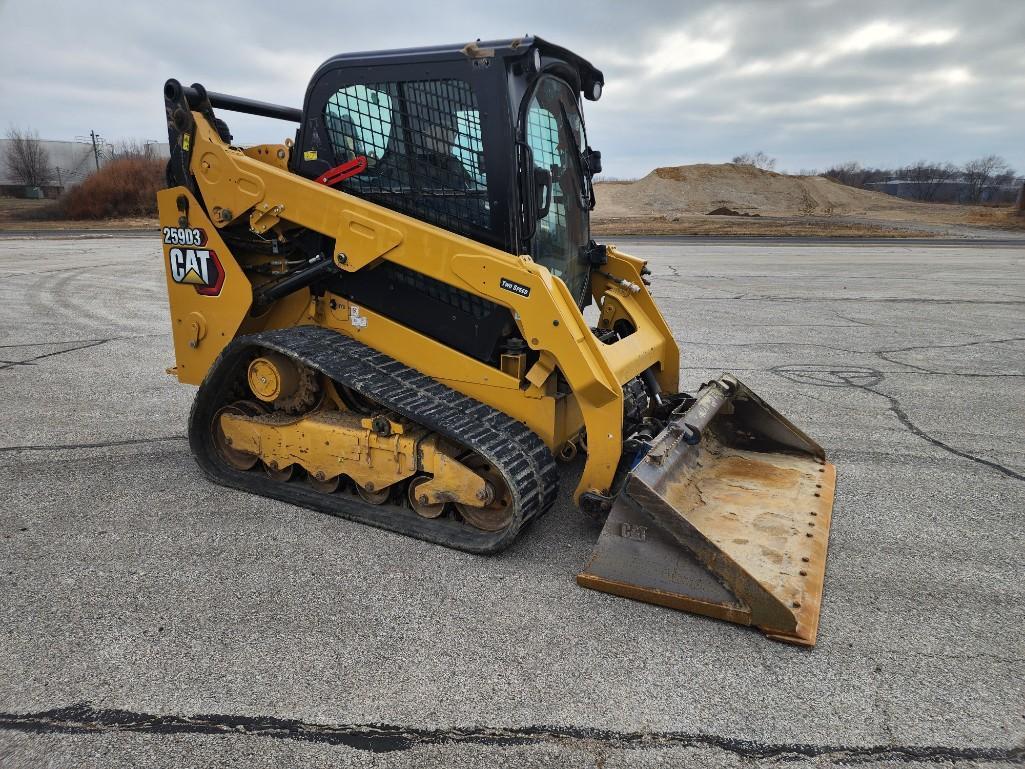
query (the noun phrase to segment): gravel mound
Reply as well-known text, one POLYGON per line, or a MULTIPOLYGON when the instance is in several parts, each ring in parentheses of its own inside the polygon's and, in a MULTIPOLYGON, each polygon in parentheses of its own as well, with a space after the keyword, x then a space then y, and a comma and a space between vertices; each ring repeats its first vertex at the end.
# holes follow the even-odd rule
POLYGON ((692 213, 704 214, 724 207, 742 214, 758 214, 770 216, 858 216, 901 212, 912 213, 924 205, 888 195, 845 186, 820 176, 794 176, 761 170, 748 165, 726 164, 697 164, 683 166, 658 168, 635 182, 605 182, 596 184, 597 215, 604 217, 628 217, 692 213))

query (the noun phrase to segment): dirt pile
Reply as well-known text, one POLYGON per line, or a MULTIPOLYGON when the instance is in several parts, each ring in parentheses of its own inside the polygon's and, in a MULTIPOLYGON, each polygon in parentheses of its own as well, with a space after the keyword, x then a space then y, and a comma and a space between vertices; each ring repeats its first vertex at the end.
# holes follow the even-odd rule
POLYGON ((793 176, 760 170, 751 166, 731 164, 699 164, 684 166, 657 168, 642 179, 632 182, 600 183, 596 185, 597 206, 595 215, 602 217, 663 216, 677 214, 705 214, 718 208, 727 208, 738 212, 768 216, 839 216, 878 215, 897 210, 909 213, 925 206, 888 195, 845 186, 820 176, 793 176))
POLYGON ((700 164, 656 169, 643 178, 632 182, 603 182, 595 185, 597 205, 592 217, 592 232, 598 235, 636 234, 641 235, 680 234, 692 235, 837 236, 913 237, 930 236, 965 237, 989 237, 994 230, 1025 231, 1025 217, 1016 216, 1011 207, 971 206, 914 202, 881 193, 846 186, 819 176, 792 176, 735 164, 700 164))
POLYGON ((754 217, 758 217, 762 214, 746 212, 742 213, 724 206, 722 206, 706 213, 709 216, 731 216, 754 217))

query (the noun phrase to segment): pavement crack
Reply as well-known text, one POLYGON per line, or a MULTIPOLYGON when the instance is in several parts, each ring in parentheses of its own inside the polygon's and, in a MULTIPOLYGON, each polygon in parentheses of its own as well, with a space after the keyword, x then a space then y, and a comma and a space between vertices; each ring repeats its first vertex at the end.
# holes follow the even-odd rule
POLYGON ((852 324, 859 326, 871 328, 876 328, 886 324, 879 324, 871 322, 859 320, 842 314, 834 310, 834 315, 838 318, 847 321, 852 324))
POLYGON ((85 271, 93 269, 106 268, 107 264, 92 264, 90 265, 77 265, 69 267, 46 270, 36 270, 21 272, 5 272, 2 277, 15 276, 33 276, 66 272, 79 271, 85 271))
POLYGON ((94 347, 115 340, 113 339, 100 339, 61 350, 38 355, 23 361, 19 361, 15 362, 7 361, 0 362, 0 371, 16 366, 31 365, 40 360, 71 352, 78 351, 94 347))
POLYGON ((896 372, 885 372, 889 373, 900 373, 958 377, 965 378, 1018 378, 1025 377, 1025 374, 1009 372, 993 372, 989 373, 973 372, 961 372, 945 371, 929 368, 890 357, 892 351, 876 351, 872 353, 886 362, 901 366, 912 371, 896 372))
POLYGON ((9 344, 0 345, 0 349, 22 348, 29 347, 52 346, 70 344, 105 343, 105 342, 141 339, 167 336, 163 333, 155 333, 151 334, 146 334, 108 338, 96 338, 52 341, 32 342, 9 344))
POLYGON ((967 342, 951 344, 940 344, 918 345, 896 348, 885 349, 876 351, 878 353, 894 353, 918 350, 933 349, 945 349, 969 347, 982 345, 1007 343, 1021 341, 1025 341, 1025 337, 1007 337, 1009 338, 989 339, 984 339, 967 342))
POLYGON ((102 448, 116 446, 146 444, 159 442, 187 440, 187 436, 164 436, 148 438, 115 440, 89 443, 63 444, 39 445, 21 445, 0 447, 0 453, 24 451, 45 451, 102 448))
POLYGON ((994 345, 1025 341, 1025 337, 1010 337, 997 339, 986 339, 954 344, 943 344, 919 345, 878 350, 874 351, 875 355, 887 362, 913 369, 921 373, 937 375, 955 376, 967 378, 991 378, 996 377, 1019 378, 1025 375, 1017 373, 949 372, 932 369, 912 363, 890 357, 898 353, 913 351, 964 348, 983 345, 994 345))
POLYGON ((990 468, 1012 479, 1025 481, 1025 475, 999 463, 954 447, 931 435, 914 423, 897 398, 877 389, 885 377, 884 372, 870 367, 809 364, 790 364, 771 368, 771 372, 785 379, 799 384, 823 388, 855 388, 886 399, 889 410, 909 432, 948 453, 990 468))
POLYGON ((902 304, 991 306, 1016 306, 1025 305, 1025 300, 997 299, 920 298, 856 296, 835 296, 823 298, 795 295, 764 295, 744 293, 726 297, 688 297, 686 301, 740 301, 813 303, 818 302, 857 302, 869 304, 902 304))
MULTIPOLYGON (((706 342, 695 340, 676 339, 679 345, 721 347, 767 347, 772 346, 795 347, 812 347, 855 355, 867 353, 865 351, 853 350, 816 342, 793 342, 787 341, 771 342, 767 341, 747 342, 706 342)), ((890 362, 900 364, 899 360, 890 362)))
POLYGON ((894 414, 909 432, 950 454, 960 457, 995 470, 1000 473, 1015 480, 1025 481, 1025 476, 999 463, 956 448, 932 436, 914 424, 902 406, 897 398, 873 388, 873 386, 851 382, 852 386, 886 399, 889 403, 889 411, 894 414))
MULTIPOLYGON (((1025 337, 1013 337, 991 340, 979 340, 958 344, 942 345, 925 345, 877 350, 854 350, 821 343, 784 341, 776 342, 759 341, 755 342, 706 342, 695 340, 676 339, 681 346, 742 347, 769 347, 773 346, 792 347, 813 347, 853 355, 875 355, 892 364, 912 369, 919 373, 940 376, 948 376, 968 378, 1024 378, 1025 374, 1014 372, 958 372, 935 370, 904 361, 892 359, 889 355, 914 350, 960 348, 990 344, 998 344, 1025 341, 1025 337)), ((897 371, 880 373, 903 373, 897 371)))
POLYGON ((0 729, 30 733, 93 734, 129 732, 158 735, 196 734, 234 736, 244 735, 346 746, 353 749, 382 753, 440 744, 517 745, 574 744, 593 750, 597 745, 613 749, 714 748, 747 759, 787 761, 824 757, 846 763, 909 762, 1020 762, 1025 759, 1025 746, 989 747, 884 744, 860 746, 790 743, 769 743, 701 733, 665 732, 632 732, 564 726, 489 727, 485 726, 432 729, 386 724, 324 724, 266 716, 224 715, 160 715, 133 711, 95 708, 88 702, 31 713, 0 713, 0 729))

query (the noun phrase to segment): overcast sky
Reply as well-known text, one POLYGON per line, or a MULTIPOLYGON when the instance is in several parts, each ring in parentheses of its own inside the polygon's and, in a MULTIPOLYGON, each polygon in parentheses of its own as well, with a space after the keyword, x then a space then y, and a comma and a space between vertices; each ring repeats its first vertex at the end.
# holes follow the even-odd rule
MULTIPOLYGON (((585 103, 591 145, 602 150, 608 175, 633 178, 661 165, 726 161, 739 152, 763 150, 787 170, 818 168, 849 160, 888 167, 924 158, 959 162, 992 152, 1003 156, 1020 172, 1025 170, 1025 0, 942 2, 937 1, 811 0, 803 2, 619 2, 551 0, 503 3, 430 0, 319 1, 210 0, 203 2, 0 0, 0 127, 29 126, 48 139, 73 139, 94 129, 107 138, 165 139, 161 89, 166 77, 202 83, 211 89, 300 107, 307 81, 319 63, 334 53, 535 34, 572 48, 605 72, 607 90, 599 103, 585 103)), ((278 141, 290 134, 286 123, 231 116, 230 123, 238 143, 278 141)))

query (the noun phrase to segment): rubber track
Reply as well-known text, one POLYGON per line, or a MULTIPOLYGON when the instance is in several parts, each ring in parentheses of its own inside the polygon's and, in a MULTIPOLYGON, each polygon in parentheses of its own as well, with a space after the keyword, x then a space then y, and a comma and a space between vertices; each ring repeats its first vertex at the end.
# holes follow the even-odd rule
POLYGON ((243 336, 232 341, 213 364, 197 394, 190 416, 189 439, 193 454, 208 478, 218 483, 369 524, 442 545, 474 553, 495 553, 509 546, 527 523, 551 509, 558 491, 558 472, 551 452, 534 432, 518 421, 338 332, 315 326, 302 326, 243 336), (256 350, 272 349, 300 361, 366 397, 484 456, 507 480, 516 513, 510 526, 498 532, 484 532, 452 518, 425 519, 404 505, 392 504, 374 506, 349 493, 323 494, 301 482, 277 483, 258 470, 238 471, 220 460, 214 447, 210 427, 215 411, 236 397, 241 367, 256 350))

